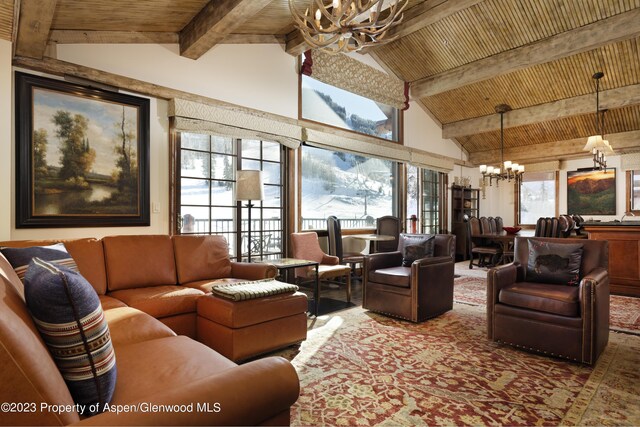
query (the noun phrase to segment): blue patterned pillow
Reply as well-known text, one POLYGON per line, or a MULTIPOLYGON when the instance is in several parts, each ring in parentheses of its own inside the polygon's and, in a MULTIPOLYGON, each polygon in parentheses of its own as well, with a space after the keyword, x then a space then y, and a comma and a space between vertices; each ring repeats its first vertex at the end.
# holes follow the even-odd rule
POLYGON ((66 383, 75 402, 81 406, 83 415, 92 415, 97 412, 101 412, 105 404, 110 402, 115 388, 116 378, 116 362, 109 331, 98 296, 92 286, 78 273, 68 268, 44 261, 36 257, 30 262, 25 275, 25 300, 37 327, 66 383), (99 411, 92 411, 98 405, 99 411))
POLYGON ((13 267, 21 281, 24 281, 24 277, 28 266, 32 258, 37 257, 45 261, 55 261, 56 264, 65 266, 75 271, 78 271, 77 265, 67 250, 63 243, 59 243, 49 246, 35 246, 19 248, 15 247, 1 247, 0 251, 13 267))

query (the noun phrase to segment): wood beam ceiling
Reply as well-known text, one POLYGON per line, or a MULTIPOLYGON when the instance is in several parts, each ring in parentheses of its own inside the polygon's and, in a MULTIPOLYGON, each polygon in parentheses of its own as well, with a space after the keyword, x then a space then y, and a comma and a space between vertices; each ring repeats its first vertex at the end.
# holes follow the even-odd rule
POLYGON ((47 45, 49 34, 57 3, 57 0, 21 0, 20 5, 20 10, 18 23, 13 23, 18 26, 16 40, 15 54, 21 56, 39 59, 43 57, 47 45))
MULTIPOLYGON (((485 0, 449 0, 445 1, 439 0, 428 0, 404 12, 406 16, 411 15, 407 20, 389 30, 386 37, 388 38, 395 37, 400 38, 410 34, 461 11, 484 1, 485 0)), ((362 53, 367 53, 377 47, 372 47, 359 51, 362 53)))
POLYGON ((413 82, 411 92, 412 98, 421 98, 431 96, 470 84, 490 79, 502 75, 533 66, 558 60, 573 55, 592 50, 605 45, 632 38, 640 35, 640 7, 611 17, 514 49, 510 50, 431 76, 413 82))
MULTIPOLYGON (((578 138, 569 140, 514 147, 504 149, 504 157, 519 163, 524 164, 536 163, 551 160, 578 158, 584 158, 591 155, 582 149, 586 143, 586 138, 578 138)), ((607 138, 614 148, 616 155, 634 152, 640 152, 640 146, 638 142, 640 139, 640 131, 632 131, 612 134, 608 134, 607 138)), ((472 152, 469 157, 469 161, 475 165, 486 164, 495 164, 497 159, 501 159, 501 153, 499 149, 493 149, 484 151, 472 152)))
POLYGON ((272 0, 212 0, 188 23, 180 33, 180 55, 193 59, 197 59, 230 34, 245 21, 253 16, 269 4, 272 0))
POLYGON ((50 42, 61 44, 90 44, 94 43, 103 44, 111 43, 124 44, 134 43, 135 44, 143 44, 147 43, 158 44, 177 44, 179 41, 179 34, 171 32, 146 32, 124 31, 93 31, 71 30, 52 30, 50 36, 50 42))
MULTIPOLYGON (((566 117, 585 114, 594 112, 595 94, 584 95, 511 111, 504 116, 504 127, 509 128, 541 122, 554 120, 566 117)), ((443 125, 443 138, 454 138, 492 131, 500 129, 499 114, 493 114, 443 125)), ((631 85, 601 92, 600 109, 611 109, 640 104, 640 85, 631 85)))

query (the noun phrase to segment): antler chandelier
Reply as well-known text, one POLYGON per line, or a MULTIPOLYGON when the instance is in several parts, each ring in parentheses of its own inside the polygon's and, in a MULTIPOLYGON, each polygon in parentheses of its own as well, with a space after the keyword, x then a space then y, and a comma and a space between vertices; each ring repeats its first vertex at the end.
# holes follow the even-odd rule
POLYGON ((495 107, 495 111, 500 114, 500 131, 501 153, 501 165, 496 167, 484 165, 480 165, 479 170, 482 175, 483 184, 486 185, 486 178, 489 177, 489 185, 491 186, 494 178, 498 186, 501 179, 510 182, 513 178, 518 186, 521 182, 525 168, 524 165, 520 165, 508 160, 504 162, 504 125, 503 121, 505 113, 513 109, 507 104, 500 104, 495 107), (504 170, 500 169, 504 166, 504 170))
POLYGON ((303 14, 294 5, 296 0, 289 0, 289 6, 296 25, 300 31, 305 41, 310 47, 321 49, 333 53, 357 51, 367 46, 386 43, 392 41, 395 37, 385 38, 388 30, 401 22, 403 17, 402 13, 409 0, 333 0, 326 4, 321 0, 310 0, 310 4, 303 14))

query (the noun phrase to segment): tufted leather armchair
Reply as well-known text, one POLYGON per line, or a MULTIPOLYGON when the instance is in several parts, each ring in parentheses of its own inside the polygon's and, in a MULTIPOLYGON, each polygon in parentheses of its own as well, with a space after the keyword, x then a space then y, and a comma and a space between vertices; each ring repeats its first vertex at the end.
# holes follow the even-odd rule
POLYGON ((453 308, 453 294, 455 247, 455 235, 439 234, 435 235, 433 257, 418 259, 409 267, 402 266, 403 252, 403 236, 420 236, 413 234, 401 234, 397 251, 380 253, 365 256, 364 265, 364 274, 363 307, 372 311, 416 322, 421 322, 429 318, 435 317, 453 308))
POLYGON ((532 238, 519 237, 515 241, 514 262, 489 270, 487 296, 487 323, 489 339, 522 348, 554 356, 566 358, 587 364, 594 364, 607 345, 609 333, 609 301, 608 242, 582 239, 532 238), (561 244, 583 243, 579 285, 575 286, 542 283, 527 281, 526 273, 529 255, 528 240, 561 244))

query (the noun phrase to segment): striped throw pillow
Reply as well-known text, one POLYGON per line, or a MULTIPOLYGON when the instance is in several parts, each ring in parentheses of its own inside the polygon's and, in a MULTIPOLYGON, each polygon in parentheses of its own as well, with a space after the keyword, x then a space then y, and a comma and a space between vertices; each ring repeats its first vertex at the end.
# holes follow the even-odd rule
POLYGON ((75 271, 78 271, 77 265, 62 242, 48 246, 34 246, 21 248, 13 247, 1 247, 0 251, 13 267, 21 281, 24 282, 24 278, 28 265, 32 258, 37 257, 45 261, 55 261, 56 265, 61 265, 69 268, 75 271))
POLYGON ((31 260, 25 274, 25 299, 34 321, 73 397, 84 415, 92 415, 103 410, 106 403, 110 402, 115 388, 116 378, 116 360, 107 323, 103 313, 99 298, 92 286, 78 273, 66 267, 53 264, 36 257, 31 260))

